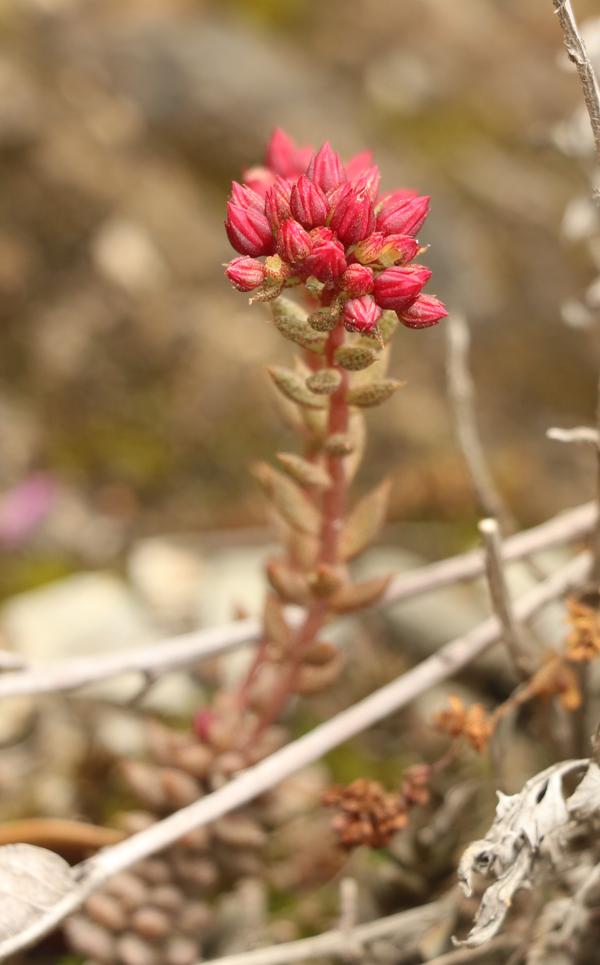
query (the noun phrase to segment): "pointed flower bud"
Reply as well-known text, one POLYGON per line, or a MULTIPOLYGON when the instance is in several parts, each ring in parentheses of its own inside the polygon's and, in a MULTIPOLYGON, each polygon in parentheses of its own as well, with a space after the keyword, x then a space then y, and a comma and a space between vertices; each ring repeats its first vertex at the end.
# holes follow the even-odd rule
POLYGON ((368 295, 361 296, 363 297, 351 299, 345 303, 343 310, 343 319, 345 327, 348 331, 366 333, 373 332, 382 313, 381 309, 375 302, 372 296, 368 295))
POLYGON ((307 229, 313 228, 320 225, 324 225, 327 217, 328 209, 327 201, 323 191, 306 176, 301 175, 291 191, 290 205, 293 217, 307 229))
POLYGON ((248 292, 253 290, 264 282, 266 275, 266 270, 264 264, 259 260, 246 256, 242 256, 232 260, 226 267, 226 276, 235 288, 244 292, 248 292))
POLYGON ((377 218, 377 229, 387 234, 394 233, 412 235, 416 234, 424 222, 428 214, 430 198, 426 196, 408 197, 397 197, 404 192, 394 192, 383 204, 377 218))
POLYGON ((371 233, 375 225, 375 218, 373 204, 366 188, 357 193, 350 184, 334 205, 330 222, 330 226, 342 243, 346 245, 353 245, 360 241, 371 233))
POLYGON ((297 149, 295 143, 290 136, 280 128, 276 128, 273 132, 267 147, 266 156, 266 167, 276 174, 285 177, 292 176, 295 172, 296 155, 297 149))
POLYGON ((373 291, 374 278, 372 269, 358 263, 354 263, 347 268, 342 277, 341 282, 344 291, 351 297, 356 298, 368 294, 373 291))
POLYGON ((243 172, 244 185, 252 190, 263 200, 267 190, 273 183, 275 179, 275 175, 265 167, 259 166, 255 166, 243 172))
POLYGON ((428 327, 435 325, 444 317, 448 315, 447 309, 443 303, 433 295, 421 294, 417 298, 409 308, 397 313, 400 320, 406 327, 417 329, 428 327))
POLYGON ((336 281, 346 268, 346 261, 343 247, 335 240, 322 242, 314 247, 304 263, 304 271, 325 283, 332 283, 336 281))
POLYGON ((330 143, 326 141, 316 154, 312 156, 305 174, 326 194, 346 181, 346 175, 340 157, 332 148, 330 143))
POLYGON ((366 150, 353 156, 346 164, 345 169, 348 180, 352 181, 360 174, 373 165, 373 156, 372 151, 366 150))
POLYGON ((277 236, 277 251, 284 261, 292 265, 297 264, 304 261, 311 250, 312 246, 312 242, 308 233, 298 222, 291 218, 282 223, 277 236))
POLYGON ((377 304, 383 308, 401 311, 409 306, 416 298, 431 275, 431 271, 424 266, 418 265, 403 267, 397 266, 386 269, 374 280, 374 296, 377 304))
POLYGON ((398 262, 402 264, 412 260, 419 252, 419 246, 417 241, 408 235, 394 234, 387 235, 380 231, 376 231, 357 244, 354 250, 354 255, 360 263, 367 264, 378 262, 384 266, 388 266, 398 262))
POLYGON ((309 233, 314 246, 326 241, 335 240, 333 231, 328 226, 320 226, 311 230, 309 233))
POLYGON ((373 203, 377 198, 381 177, 378 165, 371 165, 363 170, 352 182, 352 186, 357 193, 366 189, 373 203))
POLYGON ((283 222, 291 217, 290 203, 291 183, 278 175, 274 183, 266 192, 264 204, 264 208, 267 219, 273 231, 276 232, 283 222))
POLYGON ((231 192, 231 201, 245 209, 253 208, 262 212, 264 211, 264 204, 263 200, 252 188, 247 185, 242 185, 237 182, 233 181, 231 192))
POLYGON ((254 256, 269 254, 273 251, 274 241, 271 229, 265 215, 261 212, 253 208, 245 209, 231 200, 227 205, 227 218, 225 225, 228 238, 234 249, 242 254, 254 256))

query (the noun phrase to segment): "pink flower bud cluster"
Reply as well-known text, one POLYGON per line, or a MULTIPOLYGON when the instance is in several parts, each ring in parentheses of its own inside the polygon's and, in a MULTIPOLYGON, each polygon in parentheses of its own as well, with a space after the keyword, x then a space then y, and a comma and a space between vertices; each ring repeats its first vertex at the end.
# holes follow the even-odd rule
POLYGON ((422 251, 415 237, 428 215, 430 198, 409 190, 400 190, 379 196, 379 169, 373 164, 370 151, 356 156, 345 165, 327 141, 315 154, 309 148, 299 147, 281 130, 275 130, 268 147, 265 166, 245 172, 245 184, 234 183, 227 207, 226 231, 231 244, 240 255, 227 265, 226 275, 237 290, 258 292, 256 298, 275 298, 285 286, 304 284, 311 278, 321 283, 327 304, 337 305, 346 329, 366 333, 374 332, 383 310, 393 310, 406 327, 424 328, 435 324, 448 313, 437 297, 421 293, 431 274, 429 269, 412 261, 422 251))

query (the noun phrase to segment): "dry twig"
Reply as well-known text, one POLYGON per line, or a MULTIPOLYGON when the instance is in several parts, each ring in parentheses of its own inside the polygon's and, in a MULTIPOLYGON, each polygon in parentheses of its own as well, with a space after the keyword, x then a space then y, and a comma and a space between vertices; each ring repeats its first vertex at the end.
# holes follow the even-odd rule
POLYGON ((505 575, 502 554, 502 543, 497 519, 487 518, 479 522, 479 530, 483 539, 486 558, 486 575, 493 608, 503 629, 503 639, 518 673, 523 678, 527 678, 532 670, 532 663, 528 650, 527 642, 521 628, 516 620, 505 575))
POLYGON ((488 465, 479 433, 475 412, 475 391, 468 363, 470 340, 469 328, 464 317, 456 313, 447 318, 447 379, 449 396, 453 411, 459 443, 470 474, 480 508, 485 515, 499 519, 505 531, 511 532, 515 530, 514 522, 496 486, 488 465))
MULTIPOLYGON (((502 629, 497 619, 493 617, 448 644, 402 676, 235 777, 221 788, 77 866, 79 885, 33 925, 3 944, 2 953, 5 957, 31 944, 47 934, 78 907, 109 878, 149 856, 168 848, 184 835, 197 827, 203 826, 247 803, 338 746, 406 705, 435 684, 455 673, 474 659, 500 638, 502 629)), ((517 620, 528 620, 548 603, 562 596, 586 578, 590 564, 590 554, 582 553, 514 603, 517 620)))
MULTIPOLYGON (((171 638, 143 647, 116 653, 76 658, 53 665, 34 666, 0 676, 0 698, 24 695, 69 691, 129 672, 149 674, 169 672, 256 641, 260 635, 259 621, 246 618, 215 628, 210 628, 171 638)), ((426 565, 393 577, 377 606, 386 606, 446 587, 455 583, 480 577, 484 570, 484 554, 478 549, 442 561, 426 565)), ((505 540, 502 547, 503 561, 514 561, 563 544, 579 540, 588 535, 596 521, 596 504, 588 503, 564 512, 540 525, 521 532, 505 540)))

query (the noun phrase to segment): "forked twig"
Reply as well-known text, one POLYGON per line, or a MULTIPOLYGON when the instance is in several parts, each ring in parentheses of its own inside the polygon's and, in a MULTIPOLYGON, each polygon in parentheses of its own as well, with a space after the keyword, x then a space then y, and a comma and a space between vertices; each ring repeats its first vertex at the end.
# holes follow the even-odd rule
MULTIPOLYGON (((78 907, 109 878, 149 856, 168 848, 184 835, 197 827, 203 826, 247 803, 335 748, 406 705, 435 684, 449 677, 473 660, 501 637, 502 629, 497 618, 491 617, 463 636, 452 641, 405 674, 238 775, 221 788, 77 866, 79 884, 33 925, 2 944, 2 955, 6 957, 31 944, 47 934, 78 907)), ((528 620, 550 602, 562 596, 585 578, 590 566, 590 553, 582 553, 515 602, 514 610, 517 620, 528 620)))

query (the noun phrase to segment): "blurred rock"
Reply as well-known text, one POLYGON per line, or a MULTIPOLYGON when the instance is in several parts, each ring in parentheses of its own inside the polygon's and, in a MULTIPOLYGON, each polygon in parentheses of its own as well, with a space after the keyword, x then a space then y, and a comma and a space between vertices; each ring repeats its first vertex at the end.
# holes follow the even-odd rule
POLYGON ((166 267, 149 234, 137 224, 118 219, 112 219, 101 226, 92 244, 92 252, 95 263, 99 269, 111 283, 121 286, 132 294, 156 289, 165 285, 167 273, 166 267))
POLYGON ((155 614, 159 621, 166 626, 188 625, 195 615, 202 582, 205 577, 206 565, 201 553, 180 540, 157 537, 140 541, 133 546, 128 558, 128 573, 133 586, 155 614))

